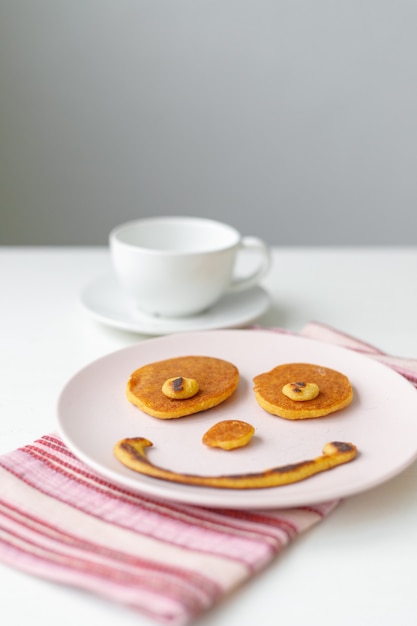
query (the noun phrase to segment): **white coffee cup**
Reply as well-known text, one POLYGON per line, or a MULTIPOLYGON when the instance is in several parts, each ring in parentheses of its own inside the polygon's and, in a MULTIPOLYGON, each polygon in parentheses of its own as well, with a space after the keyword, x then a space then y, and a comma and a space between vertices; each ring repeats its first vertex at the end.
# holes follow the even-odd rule
POLYGON ((134 220, 115 227, 109 235, 110 252, 116 277, 137 308, 151 315, 167 317, 191 316, 202 312, 212 306, 226 293, 249 288, 257 284, 269 269, 271 261, 270 250, 267 244, 256 237, 244 237, 234 228, 226 224, 209 219, 183 216, 162 216, 134 220), (239 250, 255 249, 259 257, 259 263, 249 276, 242 277, 233 276, 239 250))

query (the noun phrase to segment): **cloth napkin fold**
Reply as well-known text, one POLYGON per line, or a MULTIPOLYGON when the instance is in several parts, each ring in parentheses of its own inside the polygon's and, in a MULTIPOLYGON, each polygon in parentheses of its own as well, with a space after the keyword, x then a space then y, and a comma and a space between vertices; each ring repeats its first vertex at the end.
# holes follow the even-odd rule
MULTIPOLYGON (((338 504, 337 500, 313 506, 263 511, 243 511, 207 508, 170 502, 129 491, 102 478, 74 456, 56 434, 47 434, 34 442, 0 457, 0 561, 34 575, 80 588, 130 606, 160 623, 184 626, 211 607, 269 563, 292 540, 328 515, 338 504)), ((317 322, 309 322, 300 335, 347 347, 365 354, 393 368, 417 386, 417 360, 392 357, 361 341, 317 322)), ((271 332, 294 334, 274 327, 271 332)))

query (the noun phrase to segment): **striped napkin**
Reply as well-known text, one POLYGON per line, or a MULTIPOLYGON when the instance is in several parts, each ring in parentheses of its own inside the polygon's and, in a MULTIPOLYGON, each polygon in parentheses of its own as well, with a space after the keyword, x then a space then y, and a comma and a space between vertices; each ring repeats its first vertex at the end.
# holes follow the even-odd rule
MULTIPOLYGON (((101 477, 76 458, 55 434, 49 434, 30 444, 0 457, 0 561, 34 575, 80 588, 128 606, 163 624, 185 625, 220 601, 235 588, 247 581, 270 562, 292 540, 328 515, 339 503, 334 501, 313 506, 263 511, 242 511, 207 508, 176 503, 141 495, 120 487, 101 477)), ((312 322, 302 332, 303 336, 338 344, 366 354, 394 368, 417 386, 417 360, 390 357, 373 347, 326 326, 312 322)), ((271 329, 272 332, 289 333, 281 329, 271 329)))

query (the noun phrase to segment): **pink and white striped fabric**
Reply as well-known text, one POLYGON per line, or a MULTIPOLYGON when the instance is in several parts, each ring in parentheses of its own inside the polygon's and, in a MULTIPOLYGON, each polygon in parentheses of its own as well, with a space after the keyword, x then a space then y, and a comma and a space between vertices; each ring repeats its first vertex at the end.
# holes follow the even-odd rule
MULTIPOLYGON (((0 561, 40 577, 78 587, 127 605, 162 623, 176 625, 185 625, 218 602, 235 588, 251 578, 298 535, 322 519, 335 508, 337 500, 314 506, 268 511, 243 511, 212 509, 169 502, 131 492, 113 484, 92 471, 72 454, 55 434, 48 434, 29 445, 0 457, 0 561)), ((417 360, 393 358, 366 344, 335 330, 317 323, 309 323, 302 335, 339 344, 364 353, 388 364, 417 385, 417 360)), ((274 332, 288 332, 280 329, 270 329, 274 332)))

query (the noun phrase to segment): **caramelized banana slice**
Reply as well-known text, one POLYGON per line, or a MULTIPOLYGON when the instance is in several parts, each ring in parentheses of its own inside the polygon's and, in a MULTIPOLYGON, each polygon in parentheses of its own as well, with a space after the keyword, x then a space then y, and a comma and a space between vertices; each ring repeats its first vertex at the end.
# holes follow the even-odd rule
POLYGON ((179 376, 174 378, 170 378, 165 381, 162 387, 162 392, 166 397, 174 399, 186 399, 195 396, 199 390, 199 385, 196 379, 179 376))
POLYGON ((232 475, 205 476, 177 473, 153 464, 146 456, 146 448, 153 446, 152 442, 145 438, 137 437, 121 439, 114 447, 114 453, 120 462, 135 471, 152 477, 182 484, 231 489, 251 489, 275 487, 297 482, 319 473, 351 461, 357 456, 357 447, 351 443, 339 442, 330 442, 324 446, 322 456, 309 460, 272 468, 256 473, 232 475))
POLYGON ((313 399, 318 396, 320 391, 319 387, 316 383, 312 382, 294 382, 285 384, 282 389, 282 393, 292 400, 297 401, 305 401, 313 399))
POLYGON ((246 446, 252 438, 255 431, 253 426, 246 422, 238 420, 223 420, 215 424, 203 435, 202 442, 206 445, 212 447, 218 447, 227 450, 231 450, 237 448, 246 446))

